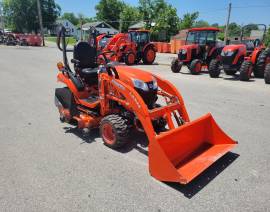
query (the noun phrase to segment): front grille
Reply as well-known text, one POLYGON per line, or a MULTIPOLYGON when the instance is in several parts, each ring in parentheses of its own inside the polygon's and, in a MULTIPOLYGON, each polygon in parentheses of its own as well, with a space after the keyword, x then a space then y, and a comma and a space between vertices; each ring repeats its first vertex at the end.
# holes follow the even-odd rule
POLYGON ((221 56, 221 60, 224 65, 233 65, 233 62, 238 52, 239 51, 235 51, 232 56, 226 56, 226 54, 221 56))
POLYGON ((187 59, 187 54, 183 54, 182 52, 179 52, 178 57, 179 60, 182 61, 187 59))

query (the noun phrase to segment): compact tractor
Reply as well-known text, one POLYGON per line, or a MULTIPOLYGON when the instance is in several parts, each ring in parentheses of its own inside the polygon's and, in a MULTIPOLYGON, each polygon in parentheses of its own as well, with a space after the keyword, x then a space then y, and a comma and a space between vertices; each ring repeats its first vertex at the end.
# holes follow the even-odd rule
POLYGON ((106 36, 105 34, 97 37, 98 49, 103 52, 112 51, 115 53, 113 54, 108 54, 107 57, 113 60, 119 61, 120 62, 124 62, 128 65, 132 65, 138 63, 142 60, 144 64, 151 64, 154 62, 156 55, 156 49, 153 43, 150 42, 150 34, 148 30, 131 30, 127 33, 119 33, 110 38, 110 37, 106 36))
POLYGON ((191 73, 195 75, 201 73, 203 68, 211 69, 215 69, 219 66, 220 54, 224 46, 217 42, 217 34, 220 30, 218 28, 210 27, 205 28, 193 28, 188 30, 188 32, 185 45, 181 47, 178 54, 178 58, 173 59, 171 66, 171 70, 175 73, 181 72, 182 65, 187 65, 191 73))
MULTIPOLYGON (((267 63, 270 63, 270 56, 268 52, 264 52, 265 48, 263 41, 266 30, 266 25, 262 24, 258 24, 257 27, 263 27, 263 35, 259 38, 247 37, 249 38, 244 38, 244 32, 250 25, 243 26, 241 31, 240 42, 233 44, 228 45, 223 48, 221 55, 221 64, 224 70, 227 75, 233 75, 239 71, 240 73, 240 81, 248 81, 250 78, 253 71, 255 77, 263 77, 264 70, 267 63)), ((213 73, 220 74, 220 69, 217 68, 216 70, 211 70, 213 73)))
POLYGON ((186 185, 222 156, 235 147, 237 143, 224 133, 218 126, 210 113, 194 121, 190 121, 182 96, 170 82, 148 72, 126 66, 116 66, 106 58, 107 52, 103 52, 98 55, 94 30, 93 28, 90 42, 79 41, 73 49, 67 49, 65 39, 65 28, 62 28, 58 36, 58 47, 63 53, 63 62, 57 64, 59 71, 57 78, 65 87, 55 89, 55 102, 62 122, 77 124, 78 129, 82 129, 83 133, 91 133, 92 128, 99 128, 101 136, 105 145, 114 149, 120 148, 129 143, 131 139, 130 135, 131 129, 145 132, 149 141, 148 150, 150 175, 161 181, 179 182, 186 185), (70 68, 67 57, 67 52, 73 52, 73 57, 71 61, 74 65, 74 71, 70 68), (102 56, 105 64, 99 65, 97 58, 102 56))

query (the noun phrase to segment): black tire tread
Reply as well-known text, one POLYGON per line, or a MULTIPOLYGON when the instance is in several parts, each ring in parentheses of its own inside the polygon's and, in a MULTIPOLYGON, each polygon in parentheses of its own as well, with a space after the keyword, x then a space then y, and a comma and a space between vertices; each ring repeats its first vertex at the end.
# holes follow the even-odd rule
POLYGON ((130 52, 126 54, 124 58, 125 64, 129 66, 136 64, 135 63, 136 59, 136 55, 132 52, 130 52), (128 58, 128 56, 131 54, 133 54, 135 59, 134 62, 134 63, 129 63, 128 58))
POLYGON ((155 56, 154 60, 149 62, 147 59, 146 54, 146 53, 149 49, 153 49, 153 51, 154 51, 153 47, 149 46, 148 46, 143 53, 143 57, 142 58, 143 64, 148 65, 152 65, 154 62, 156 57, 156 53, 155 51, 155 56))
POLYGON ((270 84, 270 64, 268 64, 265 69, 264 75, 264 79, 266 84, 270 84))
POLYGON ((267 57, 270 57, 270 48, 267 49, 263 51, 262 52, 259 56, 256 64, 256 69, 254 71, 254 76, 259 78, 263 78, 264 77, 264 73, 266 66, 265 68, 265 64, 267 57))
POLYGON ((189 69, 192 75, 197 75, 200 73, 195 71, 195 67, 198 62, 202 62, 198 59, 194 59, 190 64, 189 69))
MULTIPOLYGON (((104 144, 109 147, 113 149, 117 149, 125 145, 128 141, 128 139, 130 134, 131 126, 127 123, 129 123, 128 119, 116 114, 112 114, 105 117, 101 120, 100 126, 101 126, 105 123, 109 123, 113 126, 113 130, 115 131, 116 136, 116 140, 115 144, 111 145, 107 144, 104 140, 104 144)), ((102 136, 102 127, 100 127, 100 133, 102 136)))
POLYGON ((220 64, 220 61, 216 59, 212 59, 209 65, 209 74, 211 78, 218 78, 220 74, 220 66, 219 68, 220 64))
POLYGON ((171 69, 173 73, 179 73, 181 70, 182 66, 179 61, 178 58, 174 58, 171 63, 171 69))
POLYGON ((249 68, 251 65, 252 67, 252 63, 249 61, 244 61, 241 66, 239 72, 240 70, 240 81, 249 81, 250 78, 248 74, 249 68))

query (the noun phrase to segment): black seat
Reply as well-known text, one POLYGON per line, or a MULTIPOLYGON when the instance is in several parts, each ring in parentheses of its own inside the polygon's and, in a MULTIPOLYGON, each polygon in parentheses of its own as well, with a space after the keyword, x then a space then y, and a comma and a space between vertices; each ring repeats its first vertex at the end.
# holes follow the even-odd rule
POLYGON ((254 51, 255 47, 253 42, 249 42, 245 43, 246 45, 247 52, 251 52, 254 51))
POLYGON ((76 62, 75 63, 75 69, 76 71, 85 82, 89 85, 94 85, 98 83, 98 73, 97 75, 98 70, 97 57, 97 52, 96 48, 90 46, 90 44, 82 41, 77 43, 74 47, 74 54, 73 56, 76 62))

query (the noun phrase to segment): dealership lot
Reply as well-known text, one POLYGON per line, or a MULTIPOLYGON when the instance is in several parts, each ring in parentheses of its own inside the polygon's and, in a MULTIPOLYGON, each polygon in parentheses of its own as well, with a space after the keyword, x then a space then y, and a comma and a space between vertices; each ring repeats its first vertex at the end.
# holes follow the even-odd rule
POLYGON ((162 183, 151 177, 148 172, 146 140, 143 135, 139 135, 131 144, 121 151, 115 151, 108 148, 103 145, 97 131, 93 131, 89 137, 83 137, 79 131, 68 125, 60 123, 58 112, 54 105, 54 88, 62 86, 56 82, 57 69, 55 64, 62 60, 60 51, 51 45, 45 48, 31 47, 12 47, 0 46, 0 168, 0 211, 7 211, 188 211, 267 211, 270 207, 269 199, 270 193, 270 162, 270 130, 270 86, 265 84, 263 79, 253 79, 248 82, 241 82, 235 77, 222 76, 218 79, 211 79, 207 73, 196 76, 190 75, 186 70, 178 74, 171 73, 169 64, 172 58, 176 56, 171 54, 159 54, 155 65, 149 66, 138 65, 138 67, 156 74, 172 82, 180 91, 183 96, 192 120, 210 112, 224 131, 239 142, 238 146, 190 184, 186 186, 162 183))

